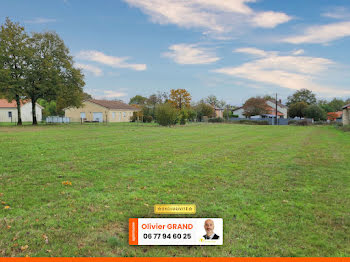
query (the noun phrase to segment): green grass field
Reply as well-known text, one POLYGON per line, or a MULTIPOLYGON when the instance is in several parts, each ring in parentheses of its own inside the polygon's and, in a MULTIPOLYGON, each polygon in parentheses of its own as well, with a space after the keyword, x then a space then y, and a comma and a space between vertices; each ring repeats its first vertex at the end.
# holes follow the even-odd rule
POLYGON ((154 125, 139 125, 128 123, 111 125, 70 125, 26 127, 1 126, 0 131, 0 202, 0 256, 332 256, 350 256, 350 133, 341 132, 332 127, 255 126, 224 124, 195 124, 182 127, 165 128, 154 125), (222 217, 224 221, 224 246, 171 247, 167 246, 128 246, 128 218, 133 217, 170 217, 153 214, 153 205, 163 203, 193 203, 197 205, 197 214, 188 217, 222 217), (71 181, 73 185, 63 185, 62 181, 71 181))

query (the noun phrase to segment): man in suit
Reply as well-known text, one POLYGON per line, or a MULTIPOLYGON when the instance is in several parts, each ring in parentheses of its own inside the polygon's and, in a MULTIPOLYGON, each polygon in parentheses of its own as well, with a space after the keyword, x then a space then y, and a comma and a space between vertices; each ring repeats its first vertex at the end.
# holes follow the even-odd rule
POLYGON ((204 224, 204 228, 206 232, 206 235, 203 236, 204 239, 209 240, 218 240, 219 238, 219 236, 218 235, 214 233, 214 224, 213 220, 209 219, 207 219, 204 224))

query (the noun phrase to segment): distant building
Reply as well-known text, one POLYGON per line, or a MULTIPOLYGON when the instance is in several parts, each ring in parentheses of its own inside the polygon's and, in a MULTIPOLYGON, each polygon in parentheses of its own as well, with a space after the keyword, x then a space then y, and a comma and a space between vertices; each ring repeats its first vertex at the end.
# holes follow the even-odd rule
POLYGON ((343 108, 343 115, 342 117, 343 121, 343 125, 350 125, 350 104, 346 105, 343 108))
MULTIPOLYGON (((272 99, 268 99, 270 100, 266 100, 266 110, 268 111, 267 114, 266 114, 259 116, 255 116, 253 117, 260 118, 275 118, 276 114, 276 100, 272 99)), ((280 99, 277 103, 277 114, 278 118, 287 118, 288 116, 288 107, 282 104, 280 99)), ((233 110, 233 115, 237 115, 240 118, 246 118, 245 114, 243 107, 240 107, 233 110)))
POLYGON ((134 112, 141 111, 137 108, 119 101, 101 100, 91 99, 83 102, 82 106, 78 108, 74 107, 65 108, 65 117, 69 117, 71 122, 78 122, 82 121, 87 122, 130 122, 134 112))
POLYGON ((336 121, 338 119, 342 119, 343 111, 339 111, 337 112, 331 112, 327 113, 327 120, 332 121, 336 121))
POLYGON ((222 118, 225 116, 223 114, 225 109, 220 108, 216 107, 214 107, 215 113, 216 118, 222 118))
MULTIPOLYGON (((15 100, 9 102, 5 99, 0 99, 0 122, 14 122, 14 123, 18 122, 18 119, 17 104, 15 100)), ((29 100, 22 100, 20 101, 21 109, 21 116, 22 122, 31 122, 33 117, 32 116, 32 102, 29 100)), ((43 107, 36 103, 35 107, 37 122, 42 121, 42 111, 43 107)))

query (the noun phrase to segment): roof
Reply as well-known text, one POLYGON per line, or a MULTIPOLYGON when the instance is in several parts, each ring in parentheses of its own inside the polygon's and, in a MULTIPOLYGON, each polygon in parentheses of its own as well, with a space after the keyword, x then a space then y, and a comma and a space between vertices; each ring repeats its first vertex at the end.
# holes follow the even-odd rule
POLYGON ((109 109, 117 109, 130 110, 134 110, 136 111, 141 110, 133 106, 127 104, 120 101, 103 100, 91 99, 90 100, 86 100, 88 101, 96 104, 109 109))
POLYGON ((341 111, 337 111, 339 112, 331 112, 327 113, 327 118, 330 120, 336 118, 341 118, 343 114, 343 112, 341 111))
POLYGON ((350 104, 348 104, 344 106, 343 109, 345 109, 350 108, 350 104))
MULTIPOLYGON (((17 108, 17 104, 15 100, 10 101, 12 102, 8 102, 8 100, 4 99, 0 99, 0 108, 17 108)), ((21 106, 22 106, 28 102, 28 100, 20 100, 20 102, 21 106)))
MULTIPOLYGON (((279 106, 283 108, 289 108, 278 101, 277 103, 278 105, 279 106)), ((273 103, 276 104, 276 100, 274 99, 269 99, 267 100, 273 103)))
MULTIPOLYGON (((266 107, 268 108, 266 108, 268 112, 267 116, 268 115, 271 115, 276 116, 276 109, 269 106, 266 107)), ((284 116, 284 114, 279 111, 277 111, 277 115, 280 116, 284 116)))

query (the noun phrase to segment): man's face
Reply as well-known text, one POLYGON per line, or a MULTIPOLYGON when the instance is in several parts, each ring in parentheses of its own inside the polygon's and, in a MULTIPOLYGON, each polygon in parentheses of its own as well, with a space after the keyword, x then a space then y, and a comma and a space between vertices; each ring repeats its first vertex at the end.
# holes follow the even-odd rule
POLYGON ((209 237, 212 233, 213 235, 214 226, 214 222, 210 219, 209 219, 205 221, 204 227, 207 234, 209 237))

